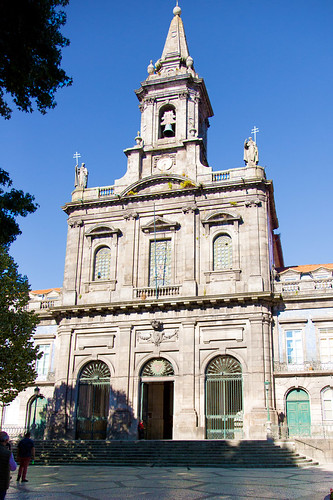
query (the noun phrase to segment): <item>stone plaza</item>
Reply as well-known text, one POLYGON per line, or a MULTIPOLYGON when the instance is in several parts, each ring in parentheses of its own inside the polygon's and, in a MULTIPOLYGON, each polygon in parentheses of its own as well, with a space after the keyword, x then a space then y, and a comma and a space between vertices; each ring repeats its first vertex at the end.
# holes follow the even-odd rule
POLYGON ((28 473, 29 483, 16 485, 13 479, 7 495, 7 500, 41 500, 55 499, 68 500, 72 499, 101 500, 115 499, 188 500, 213 499, 233 500, 253 499, 272 500, 329 500, 330 489, 333 485, 332 466, 303 469, 248 469, 170 468, 130 467, 99 467, 79 466, 47 467, 31 466, 28 473))

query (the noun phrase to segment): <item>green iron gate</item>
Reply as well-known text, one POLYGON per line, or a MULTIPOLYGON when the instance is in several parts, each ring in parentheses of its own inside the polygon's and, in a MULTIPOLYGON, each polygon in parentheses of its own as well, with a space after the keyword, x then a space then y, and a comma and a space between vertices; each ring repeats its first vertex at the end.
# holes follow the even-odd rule
POLYGON ((243 435, 243 411, 242 378, 241 365, 236 359, 229 356, 219 356, 212 361, 209 365, 206 372, 206 435, 207 439, 228 439, 241 438, 243 435))
POLYGON ((76 439, 89 440, 105 439, 107 429, 110 395, 110 371, 106 364, 100 361, 92 361, 82 370, 79 381, 79 392, 76 427, 76 439))

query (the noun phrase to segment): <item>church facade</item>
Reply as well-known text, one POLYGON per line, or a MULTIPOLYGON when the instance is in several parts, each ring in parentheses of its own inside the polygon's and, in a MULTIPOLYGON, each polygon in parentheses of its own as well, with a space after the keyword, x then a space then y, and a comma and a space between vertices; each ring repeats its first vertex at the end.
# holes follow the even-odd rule
POLYGON ((126 150, 127 168, 125 175, 109 186, 88 188, 86 166, 76 167, 76 186, 71 199, 63 208, 68 217, 68 234, 63 288, 32 293, 31 308, 39 312, 41 319, 35 338, 44 354, 37 367, 39 392, 29 387, 4 413, 4 426, 40 427, 45 436, 73 439, 137 439, 139 422, 143 422, 145 439, 254 439, 330 433, 333 422, 333 289, 332 264, 286 268, 283 261, 272 183, 259 163, 257 146, 251 138, 244 143, 244 167, 214 172, 207 161, 207 135, 212 109, 203 78, 198 77, 188 49, 180 9, 176 6, 161 58, 148 66, 148 76, 136 92, 141 114, 141 128, 132 147, 126 150))

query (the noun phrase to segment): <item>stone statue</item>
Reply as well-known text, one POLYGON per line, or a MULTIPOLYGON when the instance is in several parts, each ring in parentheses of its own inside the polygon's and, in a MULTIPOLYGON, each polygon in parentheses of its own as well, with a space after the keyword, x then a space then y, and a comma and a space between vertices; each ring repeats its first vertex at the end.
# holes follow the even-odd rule
POLYGON ((88 175, 88 171, 83 162, 80 168, 77 164, 75 170, 75 187, 77 187, 86 188, 87 186, 88 175))
POLYGON ((258 148, 256 144, 253 140, 251 136, 249 139, 245 139, 244 146, 244 160, 246 165, 250 166, 257 165, 259 160, 258 152, 258 148))

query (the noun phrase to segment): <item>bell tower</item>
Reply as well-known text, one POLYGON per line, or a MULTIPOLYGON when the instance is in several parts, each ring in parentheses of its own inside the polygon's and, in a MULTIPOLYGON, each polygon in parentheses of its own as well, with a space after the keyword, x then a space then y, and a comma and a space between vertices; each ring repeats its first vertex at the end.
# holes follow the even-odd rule
POLYGON ((195 183, 202 182, 212 173, 207 160, 207 132, 209 125, 209 118, 213 116, 213 112, 204 82, 195 71, 193 58, 190 56, 181 15, 181 9, 177 2, 161 57, 155 64, 151 61, 147 69, 148 75, 135 92, 140 103, 139 107, 141 112, 141 126, 136 139, 136 146, 125 150, 128 160, 127 172, 124 177, 116 181, 115 188, 119 194, 129 185, 147 177, 164 174, 181 175, 195 183))

